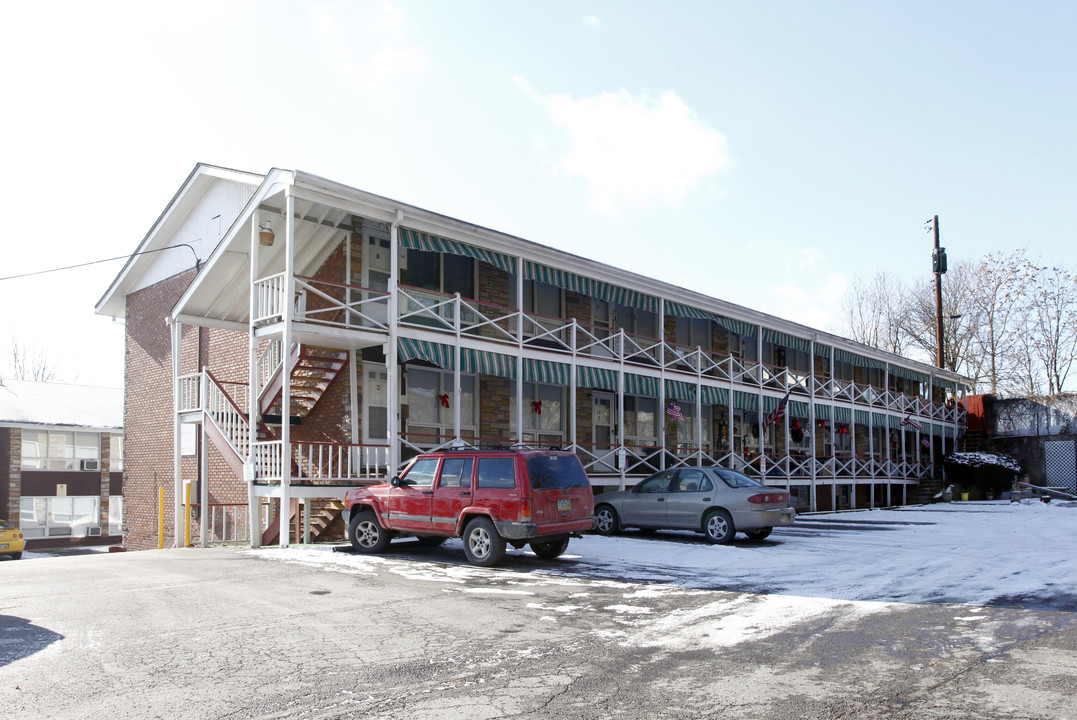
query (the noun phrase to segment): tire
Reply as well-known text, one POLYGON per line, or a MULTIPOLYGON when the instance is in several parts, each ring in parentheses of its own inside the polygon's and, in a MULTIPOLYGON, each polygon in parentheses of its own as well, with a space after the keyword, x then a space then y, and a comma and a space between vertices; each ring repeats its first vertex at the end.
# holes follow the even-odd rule
POLYGON ((599 534, 608 536, 616 534, 621 530, 619 517, 615 509, 609 505, 604 504, 597 507, 595 513, 595 531, 599 534))
POLYGON ((734 538, 736 531, 730 514, 724 510, 719 509, 708 512, 703 519, 702 530, 708 541, 718 544, 728 544, 734 538))
POLYGON ((769 527, 753 530, 745 531, 745 535, 751 540, 756 541, 760 541, 768 537, 774 528, 769 527))
POLYGON ((20 552, 10 553, 9 556, 12 560, 18 560, 22 558, 23 553, 21 550, 20 552))
POLYGON ((373 511, 365 510, 351 517, 348 536, 354 550, 361 553, 381 553, 387 549, 391 540, 391 535, 381 525, 373 511))
POLYGON ((478 566, 487 567, 494 566, 504 557, 506 546, 505 540, 499 535, 491 521, 485 517, 476 517, 467 524, 463 536, 465 555, 470 563, 478 566))
POLYGON ((417 536, 417 542, 419 546, 426 547, 437 547, 442 545, 447 539, 445 536, 417 536))
POLYGON ((565 537, 560 539, 546 542, 531 541, 530 548, 538 558, 548 560, 556 558, 563 554, 567 550, 569 543, 569 538, 565 537))

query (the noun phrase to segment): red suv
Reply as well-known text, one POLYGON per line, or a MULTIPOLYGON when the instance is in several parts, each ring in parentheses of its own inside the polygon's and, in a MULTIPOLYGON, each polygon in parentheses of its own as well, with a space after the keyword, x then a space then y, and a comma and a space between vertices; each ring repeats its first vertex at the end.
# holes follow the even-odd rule
POLYGON ((493 566, 503 558, 507 543, 518 549, 528 543, 539 558, 554 559, 566 551, 571 536, 593 528, 594 493, 578 457, 566 451, 525 449, 482 450, 467 448, 421 454, 414 458, 401 474, 387 483, 348 491, 344 502, 350 511, 349 538, 356 552, 373 553, 384 551, 394 537, 415 536, 424 544, 437 545, 449 537, 462 537, 467 560, 479 566, 493 566))

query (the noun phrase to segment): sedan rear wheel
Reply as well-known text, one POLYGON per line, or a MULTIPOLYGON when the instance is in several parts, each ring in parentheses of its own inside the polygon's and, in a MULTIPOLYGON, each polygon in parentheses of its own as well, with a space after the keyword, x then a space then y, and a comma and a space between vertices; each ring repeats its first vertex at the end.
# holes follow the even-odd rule
POLYGON ((735 535, 735 530, 732 519, 728 512, 719 509, 710 511, 704 518, 703 525, 703 531, 706 537, 710 542, 720 544, 729 544, 735 535))
POLYGON ((595 529, 599 534, 606 535, 612 535, 620 531, 619 518, 615 509, 608 505, 601 505, 596 509, 595 518, 596 516, 595 529))

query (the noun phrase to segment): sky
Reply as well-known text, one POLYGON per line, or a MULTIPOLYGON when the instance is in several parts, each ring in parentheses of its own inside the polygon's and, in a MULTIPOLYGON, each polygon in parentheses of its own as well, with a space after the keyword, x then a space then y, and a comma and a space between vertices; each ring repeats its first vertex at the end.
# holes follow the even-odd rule
POLYGON ((924 223, 936 214, 950 263, 1023 247, 1053 263, 1073 267, 1077 184, 1077 95, 1069 90, 1077 73, 1077 4, 1069 2, 702 2, 425 0, 334 2, 223 0, 176 3, 44 1, 7 6, 0 34, 3 157, 7 168, 0 185, 9 233, 0 253, 0 376, 11 376, 11 343, 49 359, 60 381, 117 387, 123 382, 123 322, 94 315, 95 304, 131 254, 198 161, 260 173, 275 167, 300 170, 822 329, 841 333, 841 299, 853 279, 881 269, 909 279, 930 280, 932 239, 924 223), (82 268, 15 277, 85 263, 82 268))

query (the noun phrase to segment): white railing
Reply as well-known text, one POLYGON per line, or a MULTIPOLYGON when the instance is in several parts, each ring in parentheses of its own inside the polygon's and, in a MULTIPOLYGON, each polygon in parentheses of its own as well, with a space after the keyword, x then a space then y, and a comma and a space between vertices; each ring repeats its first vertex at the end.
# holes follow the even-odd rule
POLYGON ((282 342, 278 339, 271 339, 258 358, 256 369, 256 380, 257 394, 260 400, 273 377, 282 369, 283 359, 282 342))
POLYGON ((367 480, 386 477, 389 463, 389 445, 376 445, 296 442, 292 444, 294 461, 298 476, 293 480, 367 480))
POLYGON ((193 411, 201 409, 201 374, 191 374, 178 377, 179 387, 178 412, 184 412, 193 411))
MULTIPOLYGON (((232 450, 241 458, 247 458, 251 434, 249 423, 245 413, 209 372, 204 372, 205 401, 204 408, 207 417, 218 429, 232 450)), ((245 385, 233 384, 233 387, 246 389, 245 385)))
POLYGON ((285 305, 285 294, 287 285, 285 273, 279 273, 254 282, 254 324, 279 320, 283 318, 285 305))

